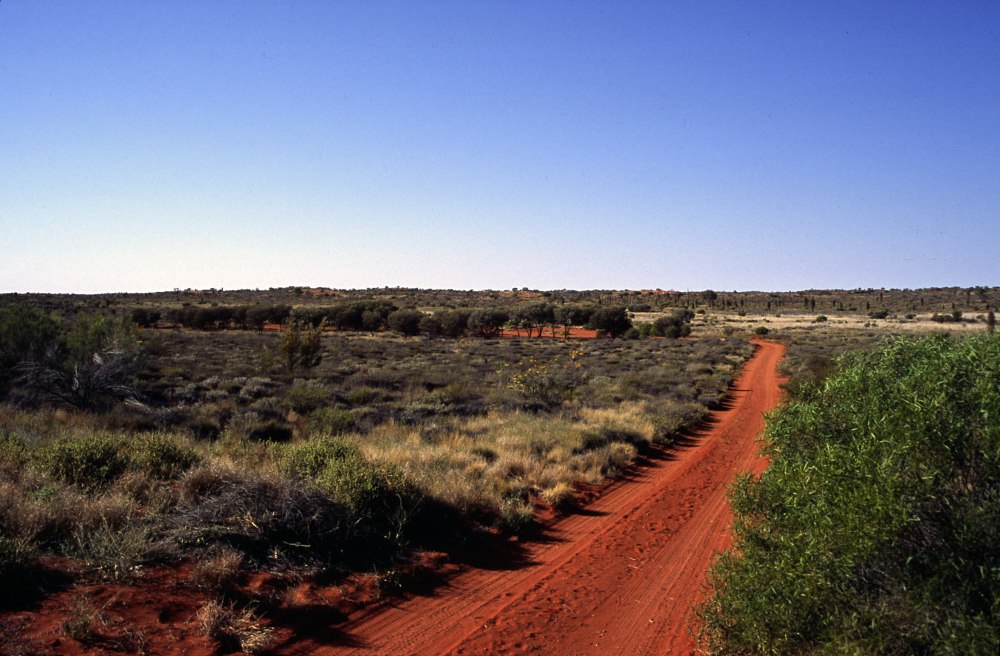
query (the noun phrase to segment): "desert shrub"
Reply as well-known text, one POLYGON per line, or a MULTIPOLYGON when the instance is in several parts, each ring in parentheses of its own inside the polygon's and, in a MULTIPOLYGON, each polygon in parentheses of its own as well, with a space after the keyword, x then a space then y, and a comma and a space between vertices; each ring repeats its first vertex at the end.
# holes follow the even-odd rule
POLYGON ((324 324, 321 320, 320 325, 312 326, 308 321, 289 318, 283 325, 276 350, 290 373, 301 367, 308 369, 318 365, 322 359, 322 345, 321 340, 324 324))
POLYGON ((176 509, 161 520, 163 537, 178 548, 202 548, 207 549, 234 548, 254 563, 331 563, 341 559, 353 533, 359 532, 346 508, 312 484, 256 471, 250 472, 217 465, 204 465, 191 469, 181 480, 181 500, 176 509))
POLYGON ((23 441, 16 434, 0 429, 0 467, 6 466, 16 470, 20 469, 28 460, 29 456, 28 450, 23 441))
POLYGON ((282 471, 291 477, 301 480, 312 480, 319 476, 329 462, 339 459, 359 460, 362 456, 357 447, 351 442, 336 438, 319 438, 290 446, 285 452, 281 464, 282 471))
POLYGON ((767 335, 771 331, 765 326, 758 326, 754 328, 754 334, 761 336, 767 335))
POLYGON ((137 521, 116 522, 104 520, 93 526, 82 524, 75 529, 72 536, 72 543, 67 552, 74 557, 85 562, 92 568, 107 577, 118 581, 136 574, 136 566, 146 560, 153 547, 148 527, 137 521))
POLYGON ((711 578, 714 595, 704 610, 704 644, 712 653, 930 653, 995 654, 1000 646, 1000 546, 1000 428, 995 419, 1000 409, 1000 340, 984 335, 957 341, 944 337, 892 340, 873 353, 861 353, 843 360, 838 372, 770 418, 766 436, 770 443, 771 467, 757 480, 744 475, 732 491, 737 543, 714 567, 711 578))
POLYGON ((405 512, 416 500, 416 491, 404 477, 399 469, 393 466, 376 464, 368 461, 354 444, 343 439, 333 438, 320 438, 289 447, 281 464, 283 472, 298 479, 311 481, 337 501, 345 505, 356 516, 365 518, 375 527, 392 520, 394 515, 405 512))
POLYGON ((161 313, 157 310, 142 308, 137 308, 132 311, 131 316, 132 321, 138 326, 145 328, 154 327, 159 321, 161 317, 161 313))
POLYGON ((120 476, 128 467, 129 459, 126 453, 124 441, 118 436, 97 434, 74 438, 64 438, 46 445, 38 454, 37 458, 42 469, 57 479, 87 490, 96 490, 107 486, 120 476))
POLYGON ((175 479, 199 461, 199 457, 193 449, 182 447, 170 435, 151 433, 137 436, 129 441, 127 447, 127 456, 130 468, 157 479, 175 479))
POLYGON ((242 571, 244 560, 243 554, 229 547, 222 546, 211 551, 194 564, 192 575, 192 580, 198 587, 213 592, 222 592, 234 584, 242 571))
POLYGON ((133 398, 137 395, 134 380, 141 351, 136 328, 129 317, 111 317, 100 314, 79 314, 69 329, 63 334, 59 356, 49 354, 44 359, 22 361, 17 367, 17 382, 29 398, 37 402, 72 405, 82 408, 99 408, 112 402, 133 398))
POLYGON ((868 312, 868 316, 873 319, 886 319, 889 315, 889 310, 877 310, 875 311, 868 312))
POLYGON ((447 337, 456 338, 464 336, 468 330, 468 323, 472 310, 467 308, 451 310, 435 313, 434 317, 440 322, 442 334, 447 337))
POLYGON ((43 362, 59 357, 63 346, 60 325, 55 319, 37 310, 21 305, 13 305, 0 309, 0 393, 11 381, 15 366, 23 362, 43 362))
POLYGON ((284 404, 287 408, 291 409, 299 413, 307 414, 323 406, 330 401, 330 393, 324 386, 317 384, 300 382, 293 385, 285 395, 284 404))
POLYGON ((267 650, 273 644, 273 628, 267 625, 263 618, 250 607, 239 609, 234 602, 225 603, 215 600, 211 600, 203 605, 196 614, 196 620, 203 634, 218 641, 226 652, 238 650, 245 654, 253 655, 267 650))
POLYGON ((417 335, 420 331, 420 322, 426 316, 421 312, 414 309, 400 309, 389 314, 387 318, 387 323, 389 328, 406 336, 410 336, 417 335))
POLYGON ((358 427, 358 422, 354 412, 347 409, 329 407, 318 409, 310 413, 308 422, 310 433, 314 435, 323 434, 336 435, 355 431, 358 427))
POLYGON ((676 310, 669 315, 658 317, 653 324, 653 335, 671 338, 677 338, 690 335, 691 331, 691 320, 694 316, 694 313, 687 309, 676 310))
MULTIPOLYGON (((24 541, 11 538, 0 533, 0 578, 6 590, 10 591, 19 590, 31 577, 30 571, 35 562, 36 556, 33 548, 24 541)), ((5 601, 13 601, 9 599, 5 601)))
POLYGON ((468 330, 479 337, 488 338, 499 336, 501 330, 510 318, 509 314, 502 310, 494 308, 480 308, 471 312, 467 320, 468 330))
POLYGON ((532 505, 527 501, 519 498, 511 497, 504 500, 500 506, 499 523, 499 528, 507 533, 516 534, 524 532, 534 521, 534 510, 532 505))
POLYGON ((430 337, 437 337, 441 335, 443 331, 443 328, 440 321, 437 317, 426 315, 421 317, 418 326, 419 332, 430 337))
POLYGON ((363 385, 353 389, 348 393, 347 398, 348 402, 356 406, 363 406, 378 400, 382 398, 383 394, 379 390, 367 385, 363 385))
POLYGON ((819 323, 826 322, 829 318, 825 315, 819 315, 815 317, 814 322, 819 323))
POLYGON ((632 327, 632 322, 625 307, 601 307, 595 310, 591 315, 588 323, 589 327, 597 331, 602 334, 610 335, 612 337, 618 337, 622 335, 632 327))

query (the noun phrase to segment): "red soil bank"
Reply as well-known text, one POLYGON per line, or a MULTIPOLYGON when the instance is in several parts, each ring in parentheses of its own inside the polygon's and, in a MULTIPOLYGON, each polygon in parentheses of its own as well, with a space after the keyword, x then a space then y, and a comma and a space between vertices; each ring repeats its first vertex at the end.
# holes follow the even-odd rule
POLYGON ((775 366, 785 351, 781 345, 757 341, 758 350, 734 386, 728 408, 712 413, 708 427, 674 450, 611 486, 583 511, 550 524, 544 538, 526 544, 519 565, 494 569, 469 568, 428 596, 411 596, 388 606, 358 611, 336 627, 334 639, 316 640, 304 634, 285 643, 280 651, 289 654, 684 654, 695 652, 693 607, 705 597, 707 569, 714 555, 730 544, 731 515, 725 489, 737 471, 761 472, 766 465, 757 440, 763 428, 763 414, 776 405, 781 395, 775 366))

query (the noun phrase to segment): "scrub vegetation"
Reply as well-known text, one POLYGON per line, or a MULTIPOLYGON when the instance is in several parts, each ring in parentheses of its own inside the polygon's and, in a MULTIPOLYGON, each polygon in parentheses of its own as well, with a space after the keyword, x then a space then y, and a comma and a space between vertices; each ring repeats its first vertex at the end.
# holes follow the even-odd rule
MULTIPOLYGON (((627 469, 645 449, 667 446, 719 404, 751 347, 744 339, 719 336, 615 339, 633 326, 625 306, 575 303, 557 307, 548 301, 496 299, 469 312, 455 308, 403 311, 375 301, 341 301, 324 309, 267 302, 263 321, 202 323, 200 328, 161 323, 169 311, 118 308, 26 297, 0 307, 0 356, 3 360, 0 414, 0 577, 27 599, 37 592, 55 561, 83 580, 134 581, 153 563, 195 563, 191 584, 217 598, 202 618, 207 635, 232 637, 228 626, 245 614, 229 591, 246 572, 264 571, 287 576, 337 577, 353 571, 393 572, 406 565, 414 551, 460 541, 475 533, 515 535, 531 530, 539 506, 571 510, 581 485, 595 485, 627 469), (588 321, 597 314, 604 339, 567 339, 574 320, 588 321), (335 325, 344 307, 369 322, 356 328, 335 325), (499 337, 501 328, 522 337, 499 337)), ((681 312, 660 323, 686 334, 692 315, 681 312)))
MULTIPOLYGON (((50 587, 55 567, 80 582, 104 580, 136 584, 152 564, 186 566, 190 585, 209 598, 198 618, 203 631, 226 649, 265 650, 269 637, 266 620, 240 587, 251 573, 297 580, 339 580, 353 572, 371 572, 389 592, 421 551, 444 551, 488 535, 502 540, 532 533, 540 507, 571 513, 581 491, 625 471, 648 449, 668 446, 724 401, 727 389, 750 352, 749 337, 762 333, 789 346, 784 369, 794 402, 771 429, 774 465, 761 482, 743 479, 737 489, 740 543, 716 568, 717 595, 705 612, 707 644, 720 653, 765 651, 893 651, 895 641, 875 642, 868 625, 890 631, 878 608, 891 609, 912 646, 937 645, 944 631, 971 637, 955 649, 990 647, 995 610, 979 603, 995 591, 995 554, 981 545, 995 536, 962 531, 994 522, 991 459, 943 433, 954 419, 985 445, 992 437, 975 398, 949 395, 996 364, 985 340, 884 343, 886 335, 927 329, 987 333, 1000 290, 994 288, 781 293, 557 291, 339 290, 294 288, 264 291, 189 290, 147 295, 5 295, 0 298, 0 570, 15 608, 50 587), (788 513, 813 498, 833 471, 842 483, 821 531, 788 513), (833 546, 793 547, 785 523, 820 541, 836 520, 876 533, 857 539, 830 528, 833 546), (840 430, 871 421, 866 455, 857 462, 840 430), (803 632, 818 610, 837 607, 854 594, 843 623, 832 613, 820 633, 803 632), (784 457, 798 462, 818 454, 836 463, 793 479, 784 457), (855 484, 891 474, 888 500, 855 484), (785 559, 758 566, 772 586, 768 595, 749 595, 762 580, 755 556, 785 559), (783 611, 781 603, 815 593, 819 601, 783 611), (936 563, 949 563, 950 573, 918 578, 936 563), (948 588, 944 609, 921 602, 948 588), (836 377, 824 382, 831 371, 849 372, 854 388, 836 377), (906 430, 885 423, 902 415, 908 407, 906 430), (869 413, 863 402, 883 403, 869 413)), ((82 644, 95 639, 82 620, 65 633, 82 644)))

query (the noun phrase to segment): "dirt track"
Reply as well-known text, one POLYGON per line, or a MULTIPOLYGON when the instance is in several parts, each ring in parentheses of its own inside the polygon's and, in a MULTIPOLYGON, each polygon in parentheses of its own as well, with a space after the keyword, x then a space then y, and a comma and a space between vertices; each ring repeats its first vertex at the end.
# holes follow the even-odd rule
POLYGON ((785 350, 781 345, 761 342, 735 385, 728 408, 713 413, 708 428, 676 450, 655 459, 632 476, 613 485, 584 510, 553 523, 540 540, 525 543, 518 565, 493 569, 471 567, 428 596, 412 596, 393 605, 356 614, 321 641, 309 638, 285 647, 288 653, 365 654, 686 654, 694 651, 695 641, 691 631, 694 604, 704 597, 705 572, 714 554, 729 545, 731 516, 726 499, 726 487, 737 471, 760 471, 765 465, 756 440, 763 427, 763 413, 776 405, 780 394, 775 366, 785 350))

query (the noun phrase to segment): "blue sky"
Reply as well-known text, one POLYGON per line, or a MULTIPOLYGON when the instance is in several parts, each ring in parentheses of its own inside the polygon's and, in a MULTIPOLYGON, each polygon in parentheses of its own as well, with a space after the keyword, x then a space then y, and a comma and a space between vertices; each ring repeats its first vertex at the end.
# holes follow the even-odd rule
POLYGON ((0 291, 91 292, 286 286, 484 288, 785 289, 999 285, 1000 274, 1000 2, 277 2, 4 1, 0 3, 0 291))

